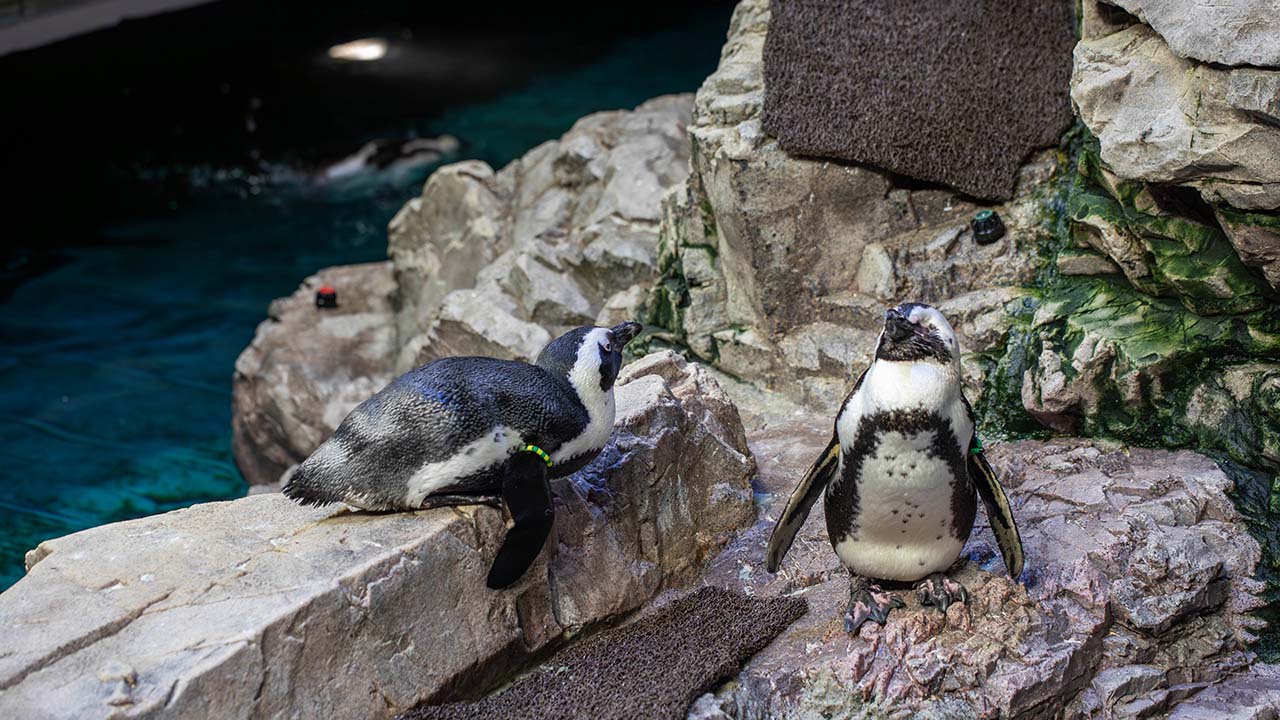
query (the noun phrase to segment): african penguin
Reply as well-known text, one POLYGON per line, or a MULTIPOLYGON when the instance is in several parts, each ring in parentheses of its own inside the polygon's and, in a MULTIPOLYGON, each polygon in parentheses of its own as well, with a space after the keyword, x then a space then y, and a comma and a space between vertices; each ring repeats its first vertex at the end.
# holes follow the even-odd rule
POLYGON ((514 520, 486 579, 490 588, 506 587, 519 579, 540 551, 552 526, 553 511, 548 478, 562 477, 586 466, 603 448, 611 433, 615 412, 613 387, 622 363, 622 349, 642 329, 638 323, 625 322, 610 328, 580 327, 551 341, 532 364, 481 357, 452 357, 438 360, 401 375, 352 411, 329 438, 298 466, 283 488, 284 494, 305 505, 339 502, 372 511, 412 510, 449 504, 496 503, 499 494, 514 520))
POLYGON ((836 417, 832 441, 795 488, 770 537, 767 552, 767 570, 775 573, 818 496, 823 495, 829 541, 851 575, 850 600, 844 617, 846 630, 852 634, 868 619, 884 624, 890 609, 904 605, 899 597, 882 589, 875 581, 916 582, 920 600, 943 611, 951 602, 967 602, 967 590, 943 574, 957 559, 972 530, 976 511, 975 490, 982 497, 1009 574, 1017 579, 1023 567, 1023 548, 1004 491, 985 458, 976 435, 972 409, 962 393, 958 343, 951 325, 936 308, 914 302, 888 309, 873 362, 856 382, 836 417))

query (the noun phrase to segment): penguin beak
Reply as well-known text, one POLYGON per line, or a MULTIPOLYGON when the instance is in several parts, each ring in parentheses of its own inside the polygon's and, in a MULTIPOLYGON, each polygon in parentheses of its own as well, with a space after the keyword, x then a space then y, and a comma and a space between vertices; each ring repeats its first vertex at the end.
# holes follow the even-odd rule
POLYGON ((895 308, 891 308, 886 311, 885 318, 884 333, 893 341, 901 341, 910 337, 914 332, 914 326, 908 318, 895 308))
POLYGON ((631 321, 627 321, 614 326, 610 328, 615 344, 619 349, 625 346, 640 333, 642 329, 642 325, 631 321))

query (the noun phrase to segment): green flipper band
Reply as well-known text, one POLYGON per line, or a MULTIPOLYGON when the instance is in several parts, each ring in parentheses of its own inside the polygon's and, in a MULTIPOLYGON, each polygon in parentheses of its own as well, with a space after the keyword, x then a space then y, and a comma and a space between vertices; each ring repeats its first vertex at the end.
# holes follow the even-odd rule
POLYGON ((981 453, 983 449, 982 443, 979 437, 975 433, 973 440, 975 447, 971 449, 971 452, 976 455, 981 453))
POLYGON ((531 452, 542 458, 548 467, 552 467, 553 462, 549 454, 547 453, 539 447, 531 444, 527 444, 520 446, 519 451, 531 452))

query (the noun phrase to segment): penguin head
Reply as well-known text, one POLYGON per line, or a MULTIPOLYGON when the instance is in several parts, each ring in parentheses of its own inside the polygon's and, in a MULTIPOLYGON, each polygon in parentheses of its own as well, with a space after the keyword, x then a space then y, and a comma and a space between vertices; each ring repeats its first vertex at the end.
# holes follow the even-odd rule
POLYGON ((935 363, 946 365, 956 364, 959 360, 958 342, 953 328, 940 311, 928 305, 917 303, 905 303, 886 311, 884 325, 876 352, 876 360, 935 363))
POLYGON ((609 328, 590 326, 579 327, 555 339, 542 350, 536 360, 535 364, 570 382, 579 393, 611 390, 620 370, 622 362, 622 350, 640 331, 642 327, 639 323, 627 321, 609 328))

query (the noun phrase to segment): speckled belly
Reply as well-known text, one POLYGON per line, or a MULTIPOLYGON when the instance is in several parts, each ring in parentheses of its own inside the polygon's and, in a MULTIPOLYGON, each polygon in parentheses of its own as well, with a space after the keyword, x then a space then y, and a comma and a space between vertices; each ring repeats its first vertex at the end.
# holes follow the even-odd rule
MULTIPOLYGON (((847 493, 842 497, 828 495, 827 504, 837 501, 856 502, 847 533, 832 533, 831 540, 838 557, 855 573, 873 578, 913 581, 946 569, 958 558, 970 528, 955 529, 955 503, 957 497, 953 467, 946 458, 933 454, 933 432, 928 431, 909 436, 888 432, 874 452, 864 458, 858 478, 845 478, 846 482, 857 480, 856 499, 847 493)), ((959 497, 971 505, 976 501, 966 483, 959 497)))

